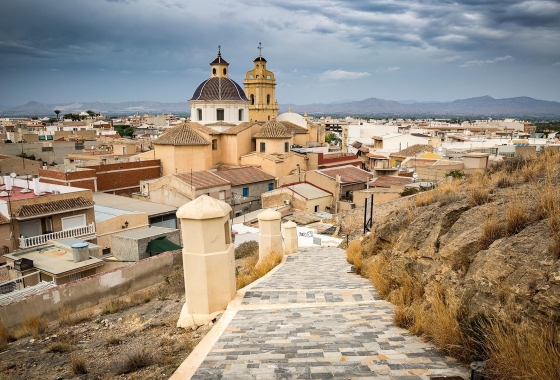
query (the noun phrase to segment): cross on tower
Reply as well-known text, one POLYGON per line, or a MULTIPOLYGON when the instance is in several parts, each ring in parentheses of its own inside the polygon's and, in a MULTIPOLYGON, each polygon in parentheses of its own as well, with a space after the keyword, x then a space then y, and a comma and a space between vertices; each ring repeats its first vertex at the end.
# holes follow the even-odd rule
POLYGON ((260 41, 259 43, 259 47, 258 45, 259 53, 259 57, 262 56, 262 46, 260 41))
POLYGON ((219 45, 218 48, 218 55, 222 54, 221 53, 221 45, 219 45))

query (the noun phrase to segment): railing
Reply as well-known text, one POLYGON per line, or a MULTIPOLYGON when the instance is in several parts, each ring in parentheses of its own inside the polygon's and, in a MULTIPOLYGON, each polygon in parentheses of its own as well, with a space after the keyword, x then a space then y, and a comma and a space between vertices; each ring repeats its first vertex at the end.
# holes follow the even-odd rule
POLYGON ((30 237, 19 237, 19 248, 27 248, 37 246, 44 244, 49 240, 70 238, 75 237, 95 234, 95 224, 91 223, 90 225, 82 227, 55 232, 47 234, 30 237))

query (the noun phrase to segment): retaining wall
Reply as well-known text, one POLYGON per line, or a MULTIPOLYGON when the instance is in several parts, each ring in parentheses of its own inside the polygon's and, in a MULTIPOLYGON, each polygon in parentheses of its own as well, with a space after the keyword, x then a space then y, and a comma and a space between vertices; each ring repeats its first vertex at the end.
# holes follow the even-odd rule
POLYGON ((0 318, 7 328, 13 328, 19 326, 22 322, 31 317, 40 316, 50 321, 58 318, 58 311, 62 308, 67 308, 73 313, 98 305, 101 300, 105 301, 112 298, 117 298, 157 284, 164 281, 164 277, 172 272, 174 265, 180 265, 182 261, 181 251, 173 251, 139 261, 131 265, 113 270, 61 285, 4 306, 0 307, 0 318))

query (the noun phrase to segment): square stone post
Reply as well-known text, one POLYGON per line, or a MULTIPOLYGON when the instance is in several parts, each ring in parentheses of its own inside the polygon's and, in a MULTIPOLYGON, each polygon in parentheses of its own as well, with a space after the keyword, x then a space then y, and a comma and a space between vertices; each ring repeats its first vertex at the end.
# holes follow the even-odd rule
POLYGON ((281 229, 280 221, 281 219, 281 213, 270 209, 267 209, 257 216, 259 223, 259 261, 266 257, 270 252, 275 251, 281 253, 283 252, 281 229))
POLYGON ((288 221, 282 225, 282 229, 284 241, 284 254, 296 253, 299 249, 298 245, 297 226, 293 221, 288 221))
POLYGON ((234 247, 231 240, 231 233, 229 216, 231 208, 228 204, 205 195, 203 195, 184 205, 177 212, 177 216, 181 221, 181 230, 183 247, 183 261, 186 301, 182 309, 177 325, 184 328, 208 323, 220 312, 224 310, 236 294, 236 285, 234 247))

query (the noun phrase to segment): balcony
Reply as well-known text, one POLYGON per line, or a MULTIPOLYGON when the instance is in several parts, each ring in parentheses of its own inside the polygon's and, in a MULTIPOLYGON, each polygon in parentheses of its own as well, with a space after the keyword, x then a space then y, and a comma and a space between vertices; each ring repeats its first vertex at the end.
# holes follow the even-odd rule
POLYGON ((50 240, 62 239, 76 237, 91 235, 94 235, 96 231, 95 229, 95 225, 96 224, 92 223, 87 226, 80 227, 46 234, 29 237, 19 237, 19 247, 20 249, 33 247, 45 244, 50 240))

